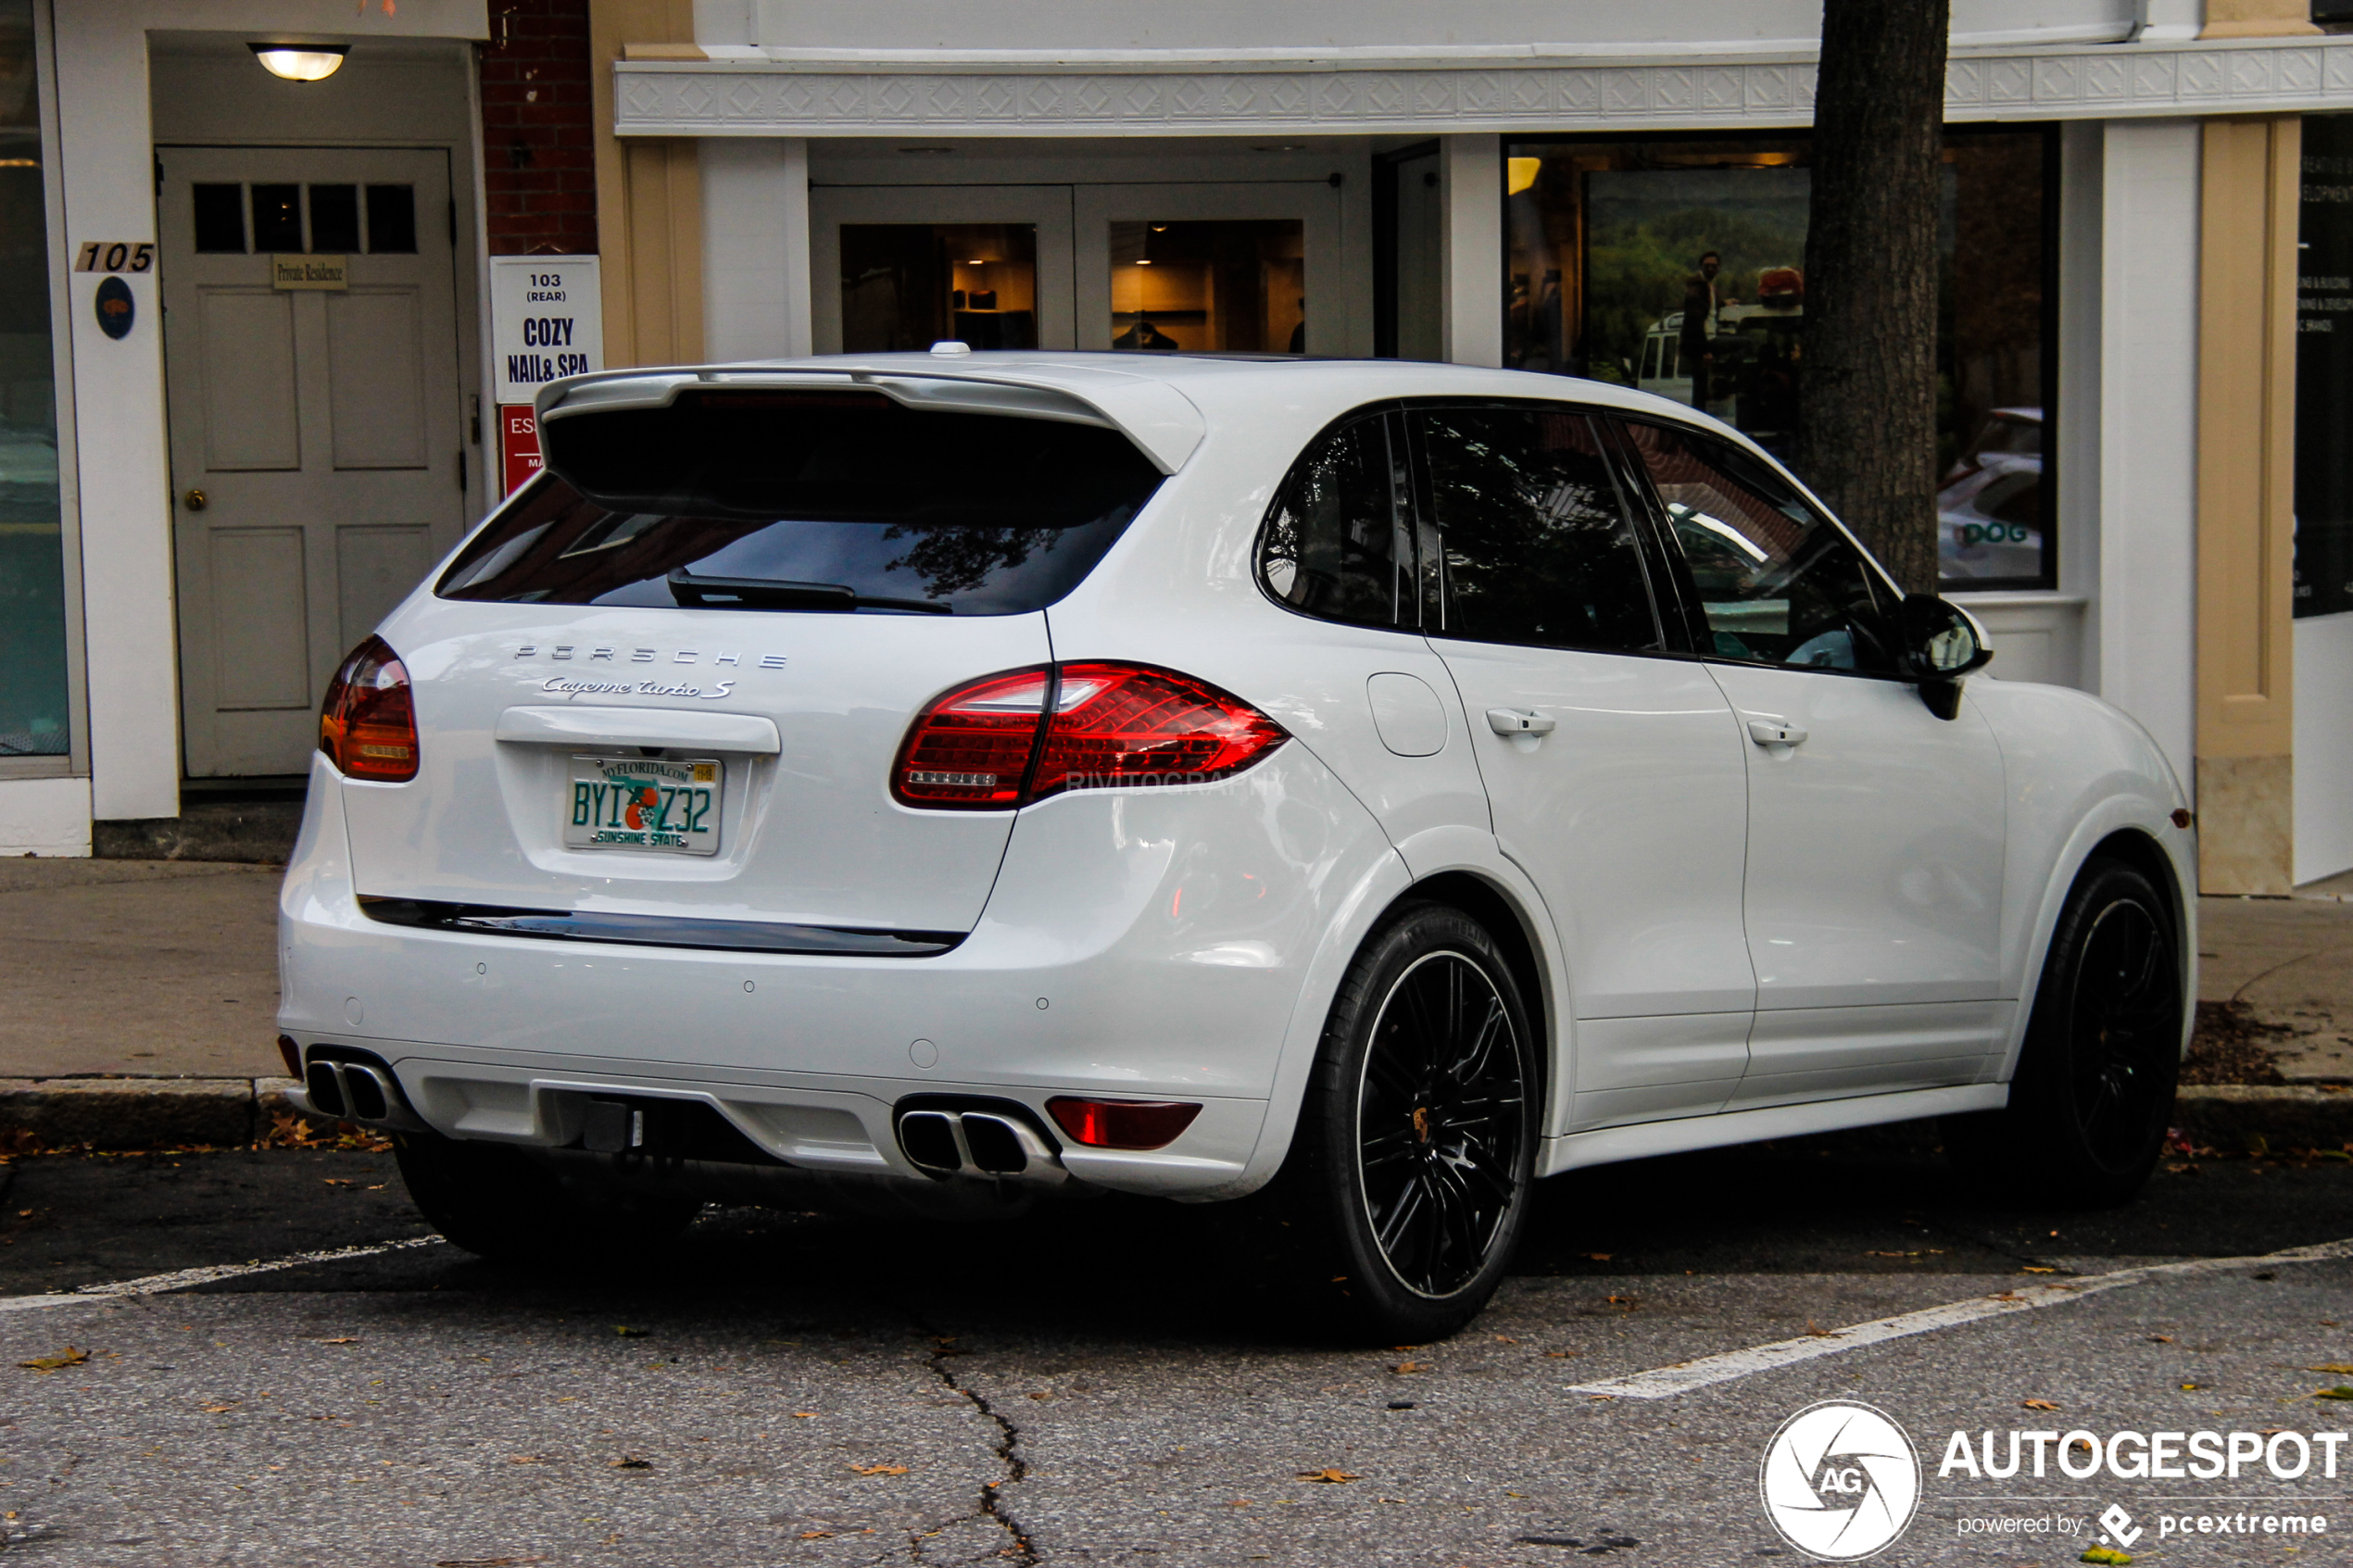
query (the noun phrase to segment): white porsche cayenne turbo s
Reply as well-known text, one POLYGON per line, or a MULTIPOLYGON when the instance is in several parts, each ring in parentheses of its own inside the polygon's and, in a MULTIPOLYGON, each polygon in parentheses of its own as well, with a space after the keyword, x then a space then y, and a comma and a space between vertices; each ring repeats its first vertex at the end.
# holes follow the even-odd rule
POLYGON ((1655 396, 1562 378, 1423 364, 960 352, 597 374, 550 385, 537 406, 547 464, 348 658, 326 700, 305 822, 282 897, 283 1025, 315 1110, 391 1131, 419 1208, 459 1247, 522 1261, 654 1245, 710 1201, 876 1202, 985 1215, 1051 1191, 1252 1200, 1283 1215, 1317 1316, 1380 1339, 1441 1336, 1475 1315, 1505 1272, 1538 1177, 1604 1161, 1935 1115, 1966 1169, 2054 1201, 2120 1201, 2143 1182, 2165 1136, 2193 995, 2193 820, 2162 752, 2131 719, 2077 691, 1983 678, 1983 634, 1953 606, 1901 592, 1795 481, 1732 431, 1655 396))

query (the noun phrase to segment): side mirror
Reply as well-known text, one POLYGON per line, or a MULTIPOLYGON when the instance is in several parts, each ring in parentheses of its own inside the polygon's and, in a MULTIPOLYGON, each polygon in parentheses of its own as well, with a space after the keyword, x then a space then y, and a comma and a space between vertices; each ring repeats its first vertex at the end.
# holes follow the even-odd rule
POLYGON ((1899 608, 1899 655, 1906 676, 1918 682, 1921 699, 1938 718, 1950 721, 1958 717, 1962 678, 1988 663, 1994 651, 1983 645, 1975 623, 1957 607, 1932 595, 1909 595, 1899 608))

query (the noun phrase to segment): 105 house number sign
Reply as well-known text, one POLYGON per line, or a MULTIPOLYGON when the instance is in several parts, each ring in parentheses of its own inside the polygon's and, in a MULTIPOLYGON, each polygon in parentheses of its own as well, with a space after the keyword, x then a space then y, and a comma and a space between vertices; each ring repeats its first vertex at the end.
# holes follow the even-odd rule
POLYGON ((73 270, 77 272, 143 273, 150 271, 155 264, 156 245, 154 242, 87 241, 80 246, 73 270))

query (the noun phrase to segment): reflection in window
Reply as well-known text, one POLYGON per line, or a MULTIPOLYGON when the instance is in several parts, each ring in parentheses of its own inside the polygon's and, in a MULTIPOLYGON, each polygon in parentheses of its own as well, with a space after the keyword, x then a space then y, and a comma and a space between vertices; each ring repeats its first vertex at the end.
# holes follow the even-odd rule
POLYGON ((194 220, 194 248, 199 253, 245 254, 246 249, 244 189, 239 183, 196 183, 192 186, 194 220))
POLYGON ((63 543, 55 402, 44 157, 39 129, 31 0, 0 0, 0 348, 6 351, 6 375, 0 378, 0 757, 63 756, 70 752, 63 543))
POLYGON ((1445 634, 1456 637, 1550 646, 1637 651, 1656 649, 1660 638, 1634 536, 1590 420, 1579 414, 1512 408, 1422 409, 1413 414, 1428 467, 1434 518, 1442 540, 1446 582, 1445 634))
POLYGON ((925 349, 951 338, 978 350, 1037 348, 1036 227, 1023 224, 858 224, 841 228, 842 349, 853 353, 925 349))
POLYGON ((313 184, 308 187, 312 251, 332 254, 358 252, 360 248, 358 187, 350 184, 313 184))
POLYGON ((306 251, 300 202, 301 187, 294 183, 257 183, 250 186, 254 249, 265 253, 302 253, 306 251))
POLYGON ((1693 629, 1705 649, 1722 659, 1805 668, 1882 671, 1894 668, 1879 631, 1894 604, 1893 591, 1869 569, 1859 550, 1766 466, 1732 446, 1665 426, 1629 421, 1625 428, 1651 479, 1697 596, 1704 625, 1693 629))
MULTIPOLYGON (((1804 260, 1810 194, 1807 141, 1788 136, 1682 140, 1523 142, 1510 145, 1505 182, 1508 228, 1507 364, 1639 387, 1714 414, 1786 460, 1794 444, 1803 379, 1804 260)), ((1950 586, 2047 585, 2056 569, 2048 510, 2038 498, 2016 505, 2000 523, 1969 508, 1969 498, 2003 478, 2040 490, 2047 398, 2046 284, 2057 246, 2050 241, 2045 170, 2054 140, 2045 131, 1951 131, 1944 144, 1939 352, 1941 571, 1950 586)))
POLYGON ((1261 546, 1261 572, 1269 590, 1283 602, 1310 615, 1377 625, 1416 625, 1414 541, 1410 527, 1403 454, 1391 439, 1390 420, 1377 415, 1353 421, 1318 439, 1294 466, 1270 515, 1261 546))
POLYGON ((1295 219, 1113 222, 1110 227, 1113 349, 1129 351, 1304 353, 1307 334, 1302 223, 1295 219))
POLYGON ((371 184, 365 187, 369 251, 373 254, 414 254, 417 250, 417 225, 413 185, 408 184, 371 184))

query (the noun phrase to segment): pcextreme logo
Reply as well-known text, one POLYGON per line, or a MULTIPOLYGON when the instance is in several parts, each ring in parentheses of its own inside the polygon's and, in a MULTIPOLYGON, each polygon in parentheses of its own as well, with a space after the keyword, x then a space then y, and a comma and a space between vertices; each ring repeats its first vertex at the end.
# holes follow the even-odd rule
POLYGON ((1760 1494, 1767 1516, 1790 1546, 1821 1562, 1855 1562, 1871 1556, 1896 1541, 1909 1526, 1921 1497, 1921 1470, 1917 1451, 1905 1431, 1882 1411, 1860 1402, 1832 1400, 1811 1405, 1784 1422, 1768 1445, 1760 1469, 1760 1494))

